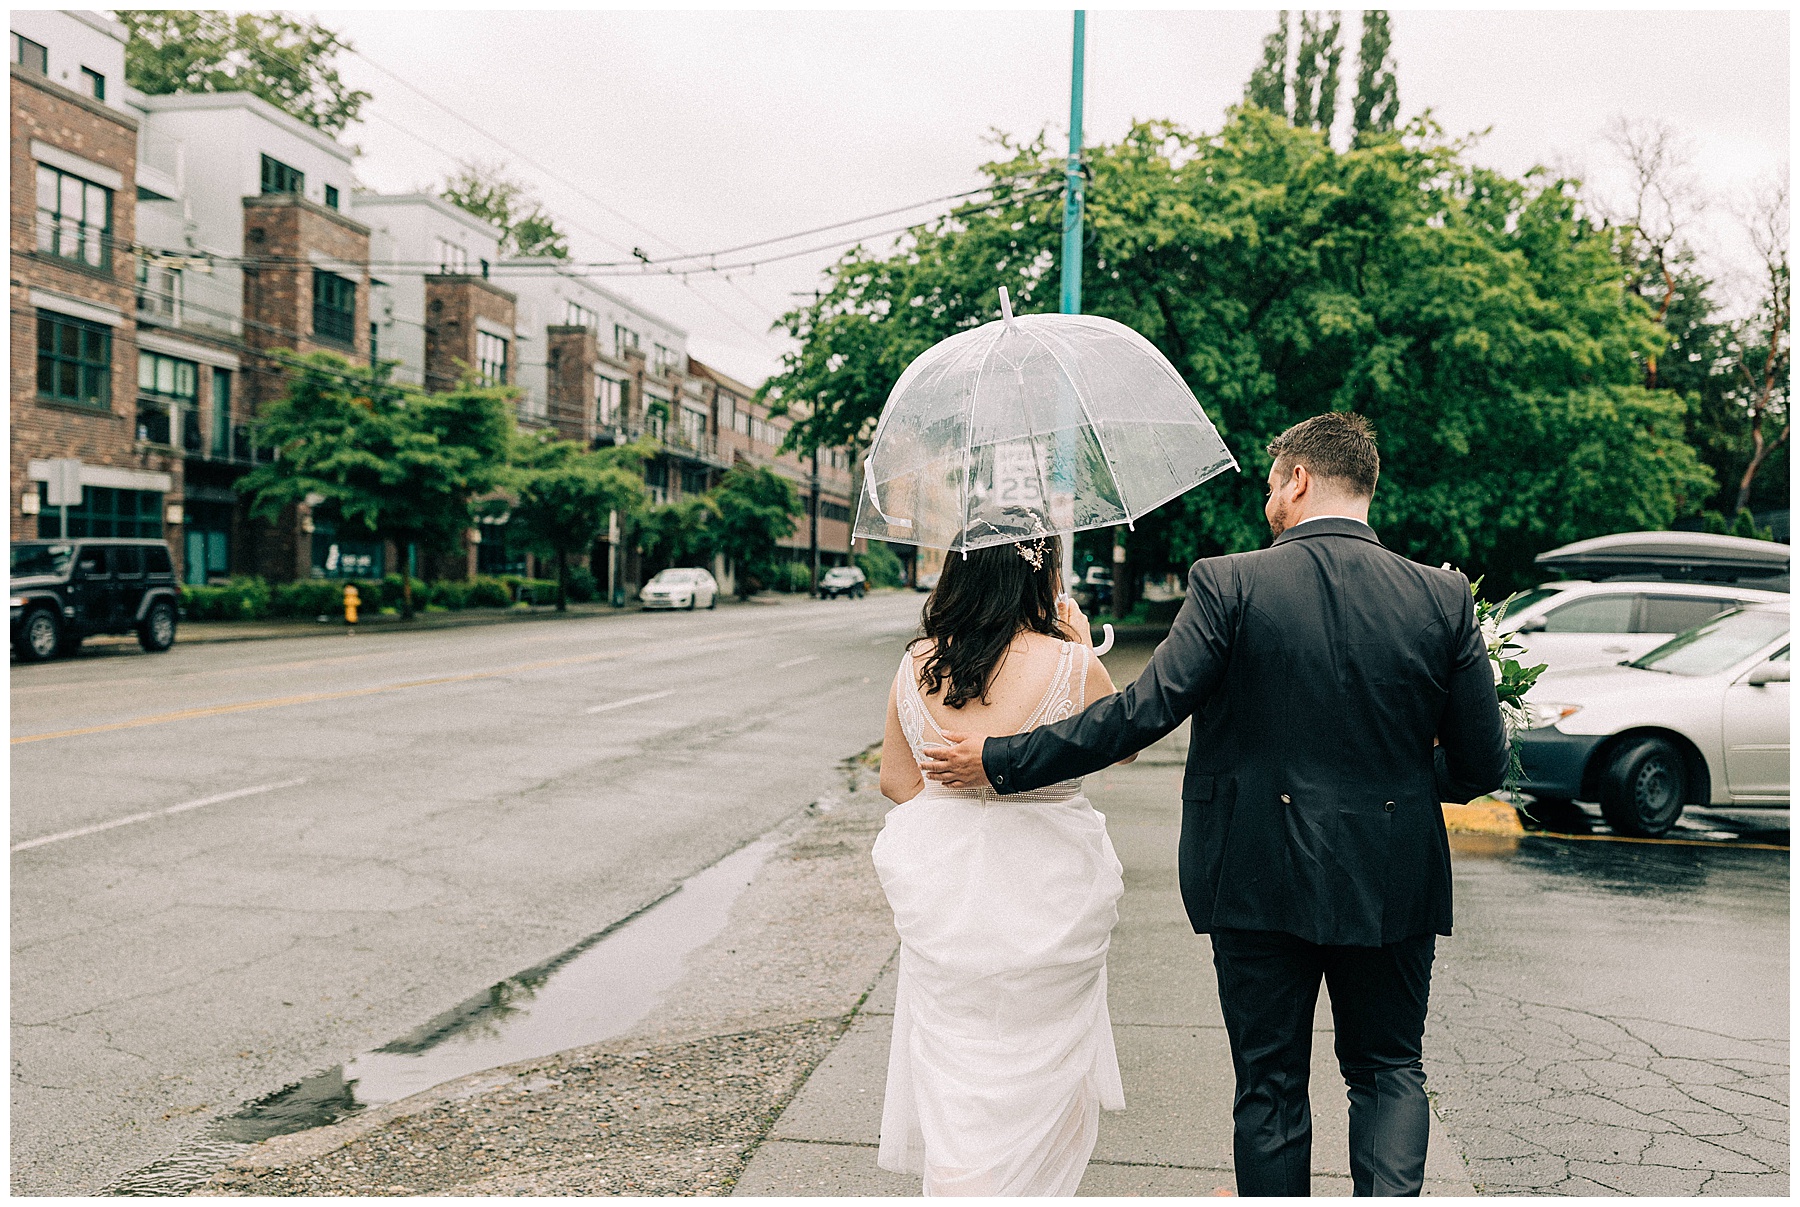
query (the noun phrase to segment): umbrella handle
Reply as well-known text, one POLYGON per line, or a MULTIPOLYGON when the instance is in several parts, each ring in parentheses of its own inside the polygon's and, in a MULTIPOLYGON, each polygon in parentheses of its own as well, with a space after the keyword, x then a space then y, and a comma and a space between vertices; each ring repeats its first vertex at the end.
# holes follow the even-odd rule
POLYGON ((1106 654, 1114 645, 1114 629, 1110 623, 1103 623, 1103 639, 1101 643, 1093 647, 1093 651, 1096 656, 1106 654))

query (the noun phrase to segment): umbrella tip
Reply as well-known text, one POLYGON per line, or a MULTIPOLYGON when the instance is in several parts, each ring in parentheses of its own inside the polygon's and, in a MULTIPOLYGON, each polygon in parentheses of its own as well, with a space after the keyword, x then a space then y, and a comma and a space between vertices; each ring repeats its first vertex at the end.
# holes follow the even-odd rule
POLYGON ((1014 317, 1010 296, 1007 287, 1001 286, 998 291, 1003 320, 1010 323, 1014 317))

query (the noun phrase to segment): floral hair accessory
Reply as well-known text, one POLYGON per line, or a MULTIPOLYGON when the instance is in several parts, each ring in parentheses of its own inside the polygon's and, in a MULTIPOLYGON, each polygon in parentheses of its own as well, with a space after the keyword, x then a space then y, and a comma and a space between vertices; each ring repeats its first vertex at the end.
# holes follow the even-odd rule
POLYGON ((1044 541, 1040 538, 1027 542, 1019 542, 1015 547, 1020 557, 1031 565, 1034 570, 1041 570, 1045 551, 1044 541))

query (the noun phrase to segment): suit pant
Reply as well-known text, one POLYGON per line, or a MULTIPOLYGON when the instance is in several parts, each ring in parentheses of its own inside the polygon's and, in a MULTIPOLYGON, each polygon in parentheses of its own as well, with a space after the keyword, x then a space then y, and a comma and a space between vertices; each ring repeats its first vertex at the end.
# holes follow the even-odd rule
POLYGON ((1335 1050, 1349 1096, 1350 1165, 1355 1196, 1417 1196, 1421 1190, 1431 1114, 1420 1055, 1436 936, 1427 933, 1378 947, 1317 945, 1281 931, 1220 930, 1211 934, 1220 999, 1235 1067, 1234 1158, 1238 1193, 1243 1196, 1309 1196, 1312 1128, 1308 1089, 1313 1019, 1321 976, 1328 989, 1336 1033, 1335 1050))

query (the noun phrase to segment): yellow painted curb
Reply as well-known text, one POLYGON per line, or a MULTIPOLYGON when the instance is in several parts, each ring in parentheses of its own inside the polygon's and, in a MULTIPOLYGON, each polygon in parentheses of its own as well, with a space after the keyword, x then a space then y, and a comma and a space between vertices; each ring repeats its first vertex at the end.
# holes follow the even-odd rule
POLYGON ((1526 833, 1514 807, 1486 796, 1468 804, 1443 803, 1442 807, 1446 828, 1448 832, 1517 836, 1526 833))

